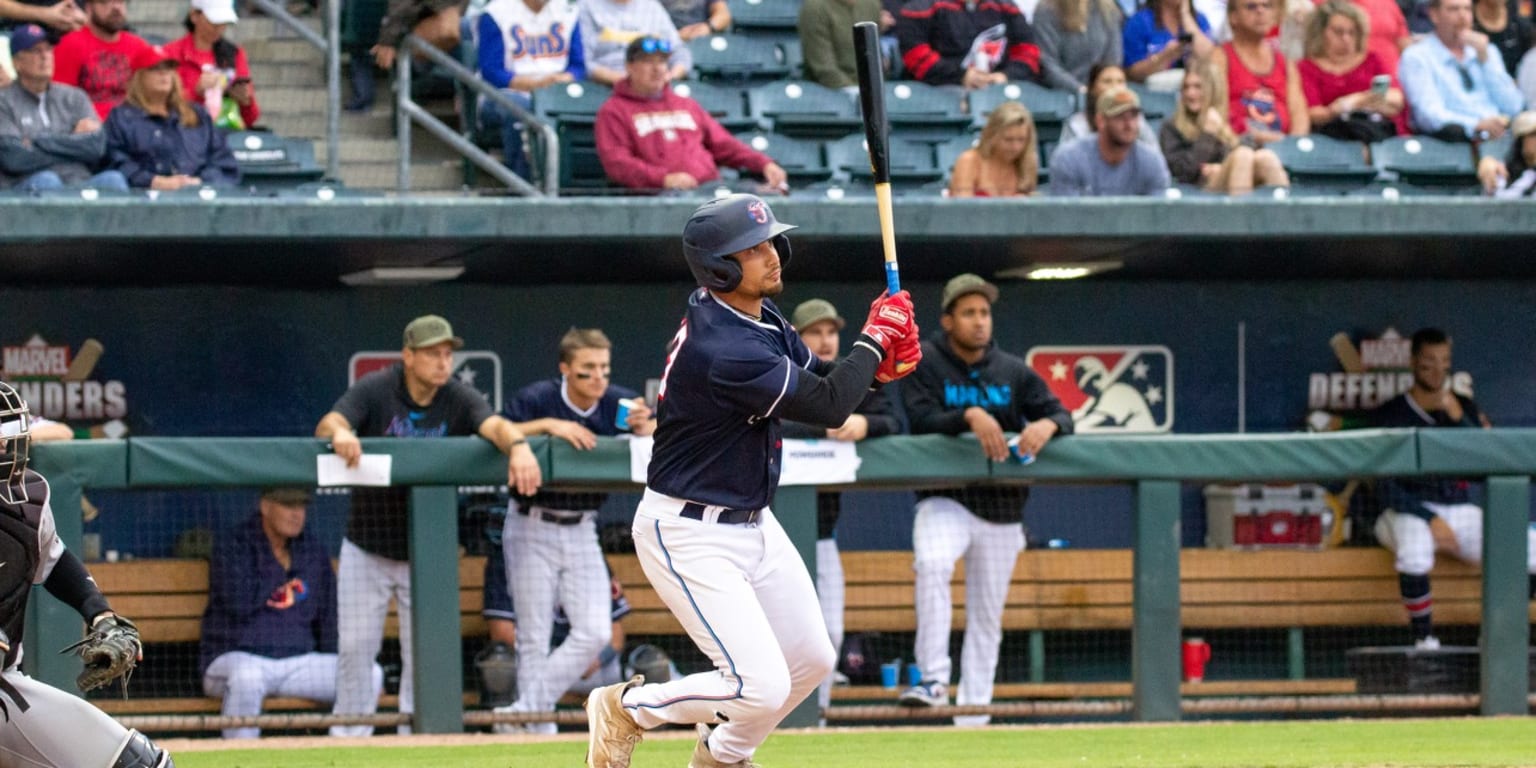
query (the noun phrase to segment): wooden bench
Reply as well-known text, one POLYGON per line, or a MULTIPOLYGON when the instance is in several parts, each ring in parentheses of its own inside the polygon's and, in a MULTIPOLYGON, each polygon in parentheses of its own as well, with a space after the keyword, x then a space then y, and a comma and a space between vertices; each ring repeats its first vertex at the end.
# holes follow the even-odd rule
MULTIPOLYGON (((1182 623, 1187 629, 1278 628, 1393 626, 1406 624, 1390 553, 1373 547, 1318 551, 1280 550, 1253 551, 1186 549, 1181 552, 1182 623)), ((1132 553, 1128 550, 1068 550, 1026 550, 1016 565, 1003 619, 1004 630, 1128 630, 1132 621, 1132 553)), ((136 621, 147 644, 197 641, 207 597, 208 566, 202 560, 138 560, 91 564, 92 573, 115 608, 136 621)), ((864 551, 842 553, 847 589, 845 631, 914 632, 914 583, 910 551, 864 551)), ((633 611, 624 624, 629 635, 680 635, 681 627, 650 586, 633 554, 608 557, 615 575, 624 586, 633 611)), ((1480 623, 1481 575, 1477 569, 1444 558, 1433 574, 1436 623, 1447 625, 1480 623)), ((1210 681, 1186 690, 1189 695, 1348 693, 1354 691, 1352 679, 1210 681)), ((1001 698, 1128 697, 1129 683, 1105 683, 1003 683, 995 693, 1001 698)), ((466 637, 485 636, 487 629, 480 615, 485 558, 469 556, 459 560, 461 633, 466 637)), ((217 713, 219 700, 208 698, 98 700, 110 713, 217 713)), ((959 563, 952 584, 954 628, 964 627, 964 564, 959 563)), ((837 689, 837 699, 887 697, 879 687, 856 686, 837 689)), ((314 709, 315 703, 300 699, 269 699, 269 711, 314 709)), ((391 610, 385 635, 398 636, 398 618, 391 610)))

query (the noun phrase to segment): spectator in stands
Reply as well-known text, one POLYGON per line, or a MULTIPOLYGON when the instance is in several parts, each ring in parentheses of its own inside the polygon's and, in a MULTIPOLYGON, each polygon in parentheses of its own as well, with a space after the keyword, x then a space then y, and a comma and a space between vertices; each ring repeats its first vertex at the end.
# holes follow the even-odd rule
POLYGON ((1169 169, 1157 146, 1140 141, 1138 137, 1141 114, 1140 101, 1134 91, 1122 86, 1110 89, 1099 96, 1096 107, 1096 133, 1061 144, 1051 158, 1051 194, 1057 196, 1161 195, 1170 185, 1169 169))
MULTIPOLYGON (((817 493, 816 588, 823 614, 833 648, 841 652, 844 636, 845 580, 834 532, 841 508, 841 492, 830 491, 817 493)), ((902 426, 886 391, 878 388, 870 390, 843 424, 835 428, 785 420, 782 425, 783 438, 826 439, 853 442, 902 432, 902 426)), ((840 346, 839 334, 846 324, 833 305, 824 299, 810 299, 798 305, 791 316, 791 323, 812 354, 829 363, 837 360, 840 346)), ((830 705, 831 688, 839 674, 835 669, 819 689, 819 704, 823 710, 830 705)))
MULTIPOLYGON (((420 316, 405 327, 401 363, 362 377, 345 392, 315 428, 315 437, 328 438, 334 453, 354 468, 363 456, 359 436, 415 438, 480 435, 508 457, 508 485, 527 495, 536 491, 542 482, 540 466, 518 427, 492 411, 484 396, 452 376, 453 351, 464 346, 446 319, 435 315, 420 316)), ((378 701, 369 682, 369 671, 383 641, 384 620, 392 597, 401 616, 410 615, 411 589, 408 556, 407 487, 359 488, 353 491, 346 535, 341 545, 338 580, 339 602, 347 607, 338 616, 338 665, 335 715, 364 715, 376 712, 378 701)), ((413 654, 409 621, 400 622, 402 667, 399 710, 413 712, 413 654)), ((372 726, 333 726, 332 736, 371 736, 372 726)))
MULTIPOLYGON (((1437 649, 1441 645, 1433 633, 1430 574, 1438 552, 1477 565, 1482 559, 1483 511, 1471 501, 1468 479, 1441 477, 1403 477, 1378 480, 1377 495, 1381 512, 1373 528, 1379 544, 1395 553, 1394 567, 1399 575, 1400 592, 1417 648, 1437 649)), ((1408 390, 1385 402, 1369 414, 1369 426, 1391 428, 1490 428, 1490 421, 1470 397, 1455 391, 1451 383, 1452 361, 1452 340, 1442 329, 1422 328, 1410 338, 1412 383, 1408 390)), ((1536 595, 1536 527, 1530 527, 1527 536, 1527 555, 1532 595, 1536 595)))
MULTIPOLYGON (((261 493, 257 511, 216 538, 210 562, 208 603, 202 619, 199 666, 205 694, 223 700, 221 712, 226 717, 259 716, 266 696, 289 696, 329 702, 335 699, 337 632, 336 582, 329 553, 317 539, 305 531, 309 492, 298 488, 268 488, 261 493)), ((224 738, 257 738, 261 732, 255 727, 224 728, 224 738)), ((373 683, 376 691, 382 686, 382 670, 375 665, 373 683)))
MULTIPOLYGON (((524 610, 516 644, 519 672, 519 695, 510 712, 553 712, 561 693, 576 683, 611 639, 608 605, 611 577, 606 571, 596 528, 597 511, 606 498, 606 494, 546 492, 536 495, 516 493, 508 507, 503 538, 509 588, 515 604, 524 610), (558 649, 550 647, 556 606, 565 608, 570 632, 558 649)), ((656 427, 655 417, 635 391, 611 384, 611 342, 600 329, 571 329, 560 339, 559 377, 541 380, 521 389, 503 411, 526 435, 551 435, 582 451, 595 448, 598 436, 649 436, 656 427), (621 424, 618 420, 621 411, 628 411, 621 424)), ((554 733, 554 722, 534 724, 536 731, 554 733)))
POLYGON ((1289 178, 1277 155, 1269 149, 1256 149, 1239 143, 1224 112, 1227 103, 1223 89, 1224 81, 1212 75, 1208 63, 1185 70, 1178 109, 1163 124, 1160 130, 1160 145, 1171 175, 1176 182, 1198 186, 1206 190, 1228 194, 1246 194, 1257 185, 1289 187, 1289 178))
POLYGON ((1518 87, 1521 91, 1524 103, 1531 107, 1536 107, 1536 47, 1523 56, 1519 64, 1517 78, 1518 87))
POLYGON ((235 186, 239 181, 239 169, 222 130, 218 129, 205 109, 184 97, 175 59, 168 58, 159 47, 144 47, 135 56, 125 101, 113 109, 106 122, 107 147, 110 166, 125 176, 132 187, 163 191, 170 191, 193 186, 235 186))
POLYGON ((176 60, 184 94, 203 105, 218 126, 230 130, 242 130, 254 126, 260 115, 245 51, 223 35, 228 27, 238 22, 233 0, 191 0, 191 7, 183 22, 189 34, 164 46, 166 54, 176 60))
POLYGON ((1236 0, 1228 6, 1228 19, 1233 39, 1219 48, 1220 54, 1214 57, 1219 76, 1224 77, 1228 94, 1228 115, 1233 132, 1259 147, 1280 140, 1286 135, 1305 135, 1310 132, 1310 122, 1296 64, 1278 51, 1265 37, 1275 25, 1275 0, 1236 0))
MULTIPOLYGON (((966 558, 965 620, 960 683, 955 701, 958 706, 990 704, 1002 634, 1002 618, 1014 564, 1026 541, 1021 524, 1029 490, 1023 485, 973 485, 919 491, 913 530, 917 627, 914 654, 923 681, 900 694, 900 702, 910 707, 948 704, 947 687, 951 679, 951 580, 957 559, 966 558)), ((942 293, 941 331, 923 342, 923 363, 900 385, 913 434, 975 434, 983 457, 994 463, 1009 459, 1006 431, 1019 432, 1018 451, 1036 457, 1053 437, 1072 433, 1073 419, 1041 378, 1022 359, 997 348, 993 341, 993 305, 999 296, 996 286, 973 274, 961 274, 947 282, 942 293)), ((955 717, 956 725, 981 725, 989 720, 986 716, 955 717)))
MULTIPOLYGON (((1112 88, 1125 87, 1127 83, 1125 71, 1121 67, 1114 65, 1097 65, 1090 71, 1088 90, 1083 100, 1084 110, 1072 114, 1063 124, 1059 138, 1059 144, 1064 144, 1074 139, 1090 136, 1096 131, 1094 113, 1099 96, 1112 88)), ((1155 147, 1158 139, 1144 117, 1140 120, 1138 131, 1138 139, 1155 147)))
POLYGON ((730 28, 732 17, 727 0, 664 0, 663 4, 676 28, 681 39, 685 42, 710 35, 724 33, 730 28))
POLYGON ((1393 136, 1406 127, 1403 121, 1404 98, 1393 73, 1387 69, 1376 53, 1367 48, 1369 21, 1362 9, 1349 0, 1328 0, 1319 7, 1310 20, 1307 35, 1307 57, 1297 65, 1314 132, 1343 140, 1373 142, 1393 136))
MULTIPOLYGON (((546 0, 491 0, 478 17, 475 34, 480 76, 487 83, 502 90, 525 109, 532 109, 532 92, 554 85, 583 80, 587 77, 577 3, 546 0)), ((485 129, 501 131, 504 165, 525 180, 532 177, 523 139, 523 124, 510 112, 493 100, 481 98, 477 112, 485 129)))
POLYGON ((1477 141, 1499 138, 1506 132, 1510 118, 1522 108, 1522 94, 1504 67, 1503 59, 1491 46, 1487 36, 1472 29, 1471 0, 1430 0, 1429 11, 1435 31, 1404 51, 1400 64, 1400 78, 1411 112, 1411 125, 1415 131, 1454 141, 1477 141))
POLYGON ((1215 48, 1208 19, 1195 10, 1192 0, 1154 0, 1144 6, 1126 21, 1122 35, 1125 75, 1134 82, 1146 82, 1158 73, 1186 67, 1193 62, 1208 57, 1215 48))
POLYGON ((373 51, 379 40, 380 25, 387 10, 387 0, 347 0, 342 4, 341 31, 341 42, 348 58, 348 72, 352 95, 344 107, 348 112, 366 112, 372 108, 376 97, 376 68, 373 51))
POLYGON ((1038 189, 1039 155, 1037 132, 1032 116, 1022 102, 1006 101, 996 107, 988 117, 976 146, 961 153, 955 162, 948 187, 949 197, 1005 197, 1034 194, 1038 189))
POLYGON ((464 0, 391 0, 379 28, 378 42, 370 50, 378 67, 387 71, 393 69, 398 50, 407 34, 413 34, 434 47, 446 52, 455 49, 461 41, 461 21, 465 4, 464 0))
POLYGON ((929 84, 961 86, 968 91, 1010 81, 1039 81, 1041 77, 1040 51, 1033 31, 1020 8, 1012 2, 999 2, 958 4, 944 0, 910 0, 897 17, 896 30, 905 71, 915 79, 929 84))
POLYGON ((879 23, 882 33, 891 27, 884 22, 889 15, 882 10, 880 0, 804 0, 800 7, 798 28, 803 54, 806 78, 827 87, 856 93, 858 85, 855 51, 850 30, 853 24, 866 21, 879 23))
POLYGON ((678 95, 669 87, 671 43, 663 38, 643 36, 630 43, 626 51, 626 78, 616 84, 612 95, 599 109, 595 126, 597 154, 611 182, 630 189, 656 191, 690 190, 719 177, 719 166, 737 167, 761 176, 763 183, 752 190, 760 194, 781 194, 788 191, 787 174, 775 161, 738 141, 694 100, 678 95))
POLYGON ((96 173, 106 160, 106 135, 89 97, 80 88, 53 81, 54 60, 53 49, 42 26, 30 23, 14 29, 10 39, 12 61, 19 79, 0 90, 0 170, 15 188, 26 191, 57 189, 68 185, 127 191, 128 184, 122 173, 112 169, 96 173))
POLYGON ((1397 76, 1401 51, 1414 41, 1402 11, 1395 0, 1351 0, 1366 14, 1366 49, 1376 55, 1388 73, 1397 76))
POLYGON ((1487 36, 1491 44, 1500 52, 1507 73, 1517 73, 1520 60, 1536 41, 1530 18, 1520 15, 1518 5, 1512 0, 1475 0, 1473 7, 1473 29, 1487 36))
POLYGON ((99 118, 105 120, 113 108, 123 101, 133 70, 132 63, 138 54, 151 46, 137 35, 127 31, 127 0, 85 0, 87 25, 62 36, 55 51, 55 81, 82 88, 92 100, 99 118))
POLYGON ((1479 163, 1478 176, 1485 193, 1500 198, 1527 198, 1536 197, 1536 111, 1526 111, 1518 115, 1512 122, 1510 132, 1513 140, 1505 158, 1485 157, 1479 163))
POLYGON ((50 43, 59 36, 77 29, 86 24, 87 18, 79 3, 74 0, 64 0, 33 2, 25 0, 0 0, 0 18, 17 26, 28 23, 33 23, 50 30, 50 43))
POLYGON ((628 48, 634 41, 648 37, 666 43, 668 50, 668 80, 689 78, 693 65, 692 57, 666 10, 657 0, 582 0, 580 22, 583 33, 584 56, 589 79, 604 85, 613 86, 628 75, 628 48))
POLYGON ((1039 49, 1042 83, 1050 88, 1084 92, 1093 66, 1122 65, 1122 27, 1124 18, 1114 0, 1043 0, 1038 6, 1033 19, 1033 29, 1039 49))

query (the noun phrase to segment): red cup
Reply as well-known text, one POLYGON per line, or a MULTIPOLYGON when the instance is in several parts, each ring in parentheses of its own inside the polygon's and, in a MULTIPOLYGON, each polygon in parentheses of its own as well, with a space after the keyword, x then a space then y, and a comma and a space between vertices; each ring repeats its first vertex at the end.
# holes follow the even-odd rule
POLYGON ((1184 680, 1188 682, 1199 682, 1203 680, 1206 665, 1211 659, 1211 649, 1209 644, 1199 637, 1193 637, 1183 641, 1182 648, 1182 667, 1184 680))

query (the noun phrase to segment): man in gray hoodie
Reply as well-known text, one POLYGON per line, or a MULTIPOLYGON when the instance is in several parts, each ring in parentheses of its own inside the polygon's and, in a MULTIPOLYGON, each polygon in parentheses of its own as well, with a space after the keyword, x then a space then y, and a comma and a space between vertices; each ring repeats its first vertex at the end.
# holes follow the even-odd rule
POLYGON ((121 172, 110 170, 94 173, 103 163, 106 152, 106 137, 89 95, 77 87, 53 81, 54 54, 45 30, 34 23, 19 26, 11 36, 11 55, 18 76, 15 82, 0 90, 0 169, 8 185, 27 191, 41 191, 68 186, 128 190, 128 182, 121 172))

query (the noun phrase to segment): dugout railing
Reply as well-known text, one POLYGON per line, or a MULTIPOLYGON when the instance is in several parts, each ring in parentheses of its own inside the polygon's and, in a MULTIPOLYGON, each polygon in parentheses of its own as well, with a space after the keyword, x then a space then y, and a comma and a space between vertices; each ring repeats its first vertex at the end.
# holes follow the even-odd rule
MULTIPOLYGON (((1536 429, 1376 430, 1319 435, 1224 434, 1123 437, 1078 436, 1056 442, 1031 465, 987 463, 968 438, 905 436, 860 442, 857 481, 843 488, 896 489, 952 484, 956 481, 1118 483, 1134 486, 1131 627, 1132 682, 1129 701, 1098 703, 1078 713, 1128 714, 1138 721, 1172 721, 1185 712, 1223 712, 1220 702, 1184 700, 1180 693, 1181 599, 1180 595, 1181 481, 1317 481, 1408 475, 1450 475, 1487 478, 1482 584, 1479 694, 1461 699, 1485 715, 1528 713, 1530 709, 1526 548, 1531 476, 1536 473, 1536 429)), ((458 487, 505 482, 505 459, 478 437, 434 440, 365 439, 365 451, 393 456, 393 484, 411 487, 411 535, 416 709, 413 725, 416 732, 455 732, 490 720, 489 713, 466 713, 461 673, 464 661, 460 639, 459 568, 440 565, 458 562, 457 527, 440 523, 458 517, 458 487)), ((133 438, 121 441, 86 441, 36 446, 35 466, 50 478, 59 533, 69 547, 80 546, 82 494, 86 489, 231 488, 316 484, 316 457, 329 452, 322 441, 302 438, 133 438)), ((578 452, 561 441, 532 440, 550 487, 631 489, 629 447, 621 440, 604 439, 594 451, 578 452)), ((71 691, 79 660, 45 651, 72 643, 81 628, 74 612, 38 591, 26 637, 28 673, 71 691)), ((814 571, 816 487, 780 488, 774 510, 814 571)), ((993 705, 995 714, 1050 715, 1053 707, 1049 702, 993 705)), ((818 716, 813 699, 785 723, 812 725, 818 716)), ((1293 697, 1289 711, 1311 711, 1304 697, 1293 697)), ((400 716, 380 714, 375 723, 398 722, 400 716)), ((1350 708, 1347 700, 1322 709, 1350 708)))

